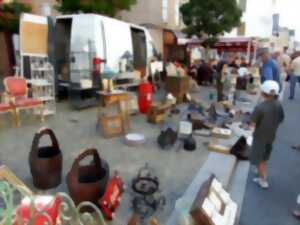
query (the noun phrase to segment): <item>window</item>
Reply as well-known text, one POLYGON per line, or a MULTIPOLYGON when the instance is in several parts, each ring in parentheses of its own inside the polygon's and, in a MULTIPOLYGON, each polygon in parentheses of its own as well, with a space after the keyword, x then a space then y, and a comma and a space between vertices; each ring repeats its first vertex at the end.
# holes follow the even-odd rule
POLYGON ((180 22, 180 10, 179 12, 180 7, 179 0, 174 0, 174 13, 175 21, 175 25, 178 26, 180 22))
POLYGON ((168 18, 168 0, 162 0, 162 16, 163 22, 167 22, 168 18))

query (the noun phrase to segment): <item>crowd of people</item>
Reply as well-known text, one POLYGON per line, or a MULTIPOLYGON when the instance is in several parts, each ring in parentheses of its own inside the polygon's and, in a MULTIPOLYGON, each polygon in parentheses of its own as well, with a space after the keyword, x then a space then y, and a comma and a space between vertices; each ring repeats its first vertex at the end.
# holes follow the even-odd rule
MULTIPOLYGON (((295 96, 295 90, 298 82, 300 85, 300 52, 296 52, 288 55, 286 47, 281 51, 270 52, 268 48, 262 48, 257 50, 257 60, 256 65, 259 66, 261 85, 261 100, 252 113, 250 126, 254 129, 250 160, 251 164, 255 166, 255 173, 258 175, 252 180, 265 190, 269 188, 267 169, 267 163, 270 159, 277 130, 279 126, 285 119, 284 110, 281 104, 285 90, 287 82, 289 83, 289 100, 294 100, 295 96)), ((237 57, 233 54, 228 54, 219 61, 212 60, 208 62, 202 60, 198 62, 192 68, 192 73, 199 85, 211 85, 215 79, 218 96, 218 101, 224 100, 224 80, 222 76, 225 67, 229 67, 243 78, 239 82, 249 82, 249 77, 251 78, 248 68, 250 66, 245 59, 237 57), (244 71, 244 76, 240 73, 244 71)), ((293 210, 293 215, 300 220, 300 210, 293 210)), ((300 150, 300 145, 294 145, 292 149, 300 150)), ((300 193, 297 201, 300 205, 300 193)))

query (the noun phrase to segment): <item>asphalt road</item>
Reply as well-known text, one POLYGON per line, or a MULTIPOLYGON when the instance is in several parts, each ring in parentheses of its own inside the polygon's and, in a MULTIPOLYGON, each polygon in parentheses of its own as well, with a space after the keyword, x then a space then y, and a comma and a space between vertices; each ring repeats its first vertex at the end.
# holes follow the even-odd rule
POLYGON ((255 175, 250 171, 241 217, 240 225, 293 225, 300 224, 291 214, 291 209, 296 207, 296 199, 299 192, 300 194, 300 151, 291 150, 290 146, 294 144, 300 144, 300 88, 298 88, 296 98, 292 101, 287 99, 288 95, 287 92, 283 102, 284 110, 285 108, 286 119, 279 129, 274 146, 274 150, 269 165, 269 176, 270 188, 267 190, 263 190, 256 185, 252 180, 255 175))

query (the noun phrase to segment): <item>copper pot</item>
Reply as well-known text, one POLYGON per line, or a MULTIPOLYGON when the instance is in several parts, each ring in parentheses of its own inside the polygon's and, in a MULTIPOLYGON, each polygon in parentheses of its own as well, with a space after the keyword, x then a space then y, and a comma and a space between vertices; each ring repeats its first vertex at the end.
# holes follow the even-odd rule
POLYGON ((72 198, 75 204, 77 205, 82 202, 87 201, 91 202, 97 205, 97 202, 104 194, 109 177, 109 167, 106 161, 100 158, 98 153, 96 149, 88 149, 79 155, 74 162, 70 171, 67 176, 67 182, 69 191, 72 198), (88 165, 80 165, 81 161, 90 155, 93 156, 93 161, 88 165))
POLYGON ((61 183, 62 169, 62 153, 59 147, 58 142, 54 133, 51 129, 45 128, 35 134, 32 145, 31 151, 29 155, 29 163, 34 185, 36 187, 39 189, 48 189, 56 187, 61 183), (48 134, 51 140, 52 144, 48 146, 44 146, 40 147, 39 144, 41 137, 48 134))

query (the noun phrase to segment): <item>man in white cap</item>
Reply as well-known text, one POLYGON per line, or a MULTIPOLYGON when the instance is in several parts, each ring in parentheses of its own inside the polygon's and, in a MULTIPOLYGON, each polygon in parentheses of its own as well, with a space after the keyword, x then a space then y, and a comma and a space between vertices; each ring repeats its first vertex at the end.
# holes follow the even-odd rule
POLYGON ((280 124, 284 119, 284 111, 282 106, 275 96, 279 95, 279 86, 277 82, 270 80, 266 80, 261 86, 261 90, 263 102, 256 106, 251 116, 251 120, 252 124, 255 128, 253 135, 253 141, 251 149, 251 153, 250 158, 251 164, 256 166, 259 176, 252 181, 256 182, 263 188, 268 188, 269 186, 267 179, 267 163, 270 158, 272 150, 272 146, 275 139, 277 130, 280 124))

